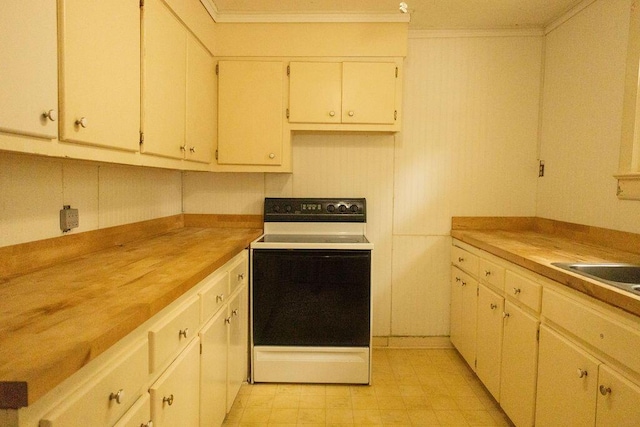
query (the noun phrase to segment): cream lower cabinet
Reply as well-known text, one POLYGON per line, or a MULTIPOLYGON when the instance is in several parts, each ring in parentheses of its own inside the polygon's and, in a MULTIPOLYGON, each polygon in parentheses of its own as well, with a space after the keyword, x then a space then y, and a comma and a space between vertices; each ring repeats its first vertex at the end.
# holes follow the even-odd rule
POLYGON ((200 423, 202 427, 220 426, 223 422, 227 412, 227 392, 228 340, 227 309, 222 309, 204 326, 200 334, 202 348, 201 355, 201 371, 200 380, 201 388, 200 423))
POLYGON ((154 427, 172 427, 176 426, 187 427, 198 427, 200 423, 199 415, 200 407, 200 344, 200 340, 195 337, 185 349, 149 389, 151 404, 151 417, 154 427))
POLYGON ((60 139, 64 141, 135 151, 139 150, 140 126, 140 2, 127 0, 104 1, 94 0, 60 0, 58 4, 60 56, 59 78, 60 98, 60 139))
POLYGON ((278 166, 283 163, 283 151, 285 110, 284 101, 285 63, 278 61, 247 61, 223 60, 218 62, 218 137, 217 162, 221 165, 245 165, 278 166))
POLYGON ((247 381, 248 373, 248 291, 246 286, 242 286, 234 295, 229 302, 229 310, 228 317, 229 321, 228 362, 227 400, 227 411, 230 411, 234 400, 238 393, 243 382, 247 381))
POLYGON ((134 404, 127 412, 113 427, 153 427, 153 423, 151 419, 150 410, 150 400, 149 393, 145 392, 134 404))
POLYGON ((538 340, 539 320, 526 312, 507 299, 504 310, 504 321, 500 383, 500 405, 512 421, 518 426, 534 426, 536 386, 538 363, 538 340))
POLYGON ((458 350, 468 364, 475 370, 476 348, 476 337, 477 315, 478 284, 476 280, 458 268, 453 266, 451 280, 451 340, 453 344, 458 350))
POLYGON ((52 139, 58 136, 58 92, 56 2, 44 0, 5 0, 0 3, 0 25, 2 32, 0 39, 0 60, 2 77, 0 83, 0 132, 6 132, 52 139))
POLYGON ((618 426, 623 427, 630 427, 640 425, 640 386, 626 378, 612 369, 605 365, 600 365, 598 379, 598 390, 596 410, 596 427, 618 426))
POLYGON ((501 370, 501 366, 503 343, 503 326, 504 298, 480 283, 478 290, 477 323, 476 373, 488 390, 489 390, 496 400, 500 401, 501 370))

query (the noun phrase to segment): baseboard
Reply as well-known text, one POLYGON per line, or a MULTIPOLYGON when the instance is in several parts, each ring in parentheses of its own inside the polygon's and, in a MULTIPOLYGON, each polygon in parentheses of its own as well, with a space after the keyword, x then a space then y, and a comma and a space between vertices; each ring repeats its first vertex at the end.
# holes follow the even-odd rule
POLYGON ((423 348, 446 349, 453 348, 449 337, 447 336, 408 337, 384 336, 373 337, 373 346, 380 348, 423 348))

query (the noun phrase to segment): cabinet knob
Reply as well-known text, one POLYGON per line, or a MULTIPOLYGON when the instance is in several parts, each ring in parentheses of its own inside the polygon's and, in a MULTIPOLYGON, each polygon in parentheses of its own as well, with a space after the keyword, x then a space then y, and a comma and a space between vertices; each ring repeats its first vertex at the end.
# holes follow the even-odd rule
POLYGON ((42 116, 47 119, 48 119, 53 122, 57 120, 57 111, 53 109, 50 109, 50 110, 43 112, 42 116))
POLYGON ((216 303, 221 302, 225 301, 224 300, 224 294, 221 294, 216 296, 216 303))
POLYGON ((153 422, 154 421, 150 420, 146 423, 141 425, 140 427, 153 427, 153 422))
POLYGON ((463 262, 466 260, 462 257, 458 257, 458 262, 463 262))
POLYGON ((455 277, 455 281, 458 282, 462 281, 461 280, 461 278, 459 277, 455 277))
POLYGON ((461 286, 464 286, 462 287, 466 286, 467 283, 464 281, 462 281, 461 284, 461 286))
POLYGON ((485 276, 487 277, 491 275, 491 271, 489 270, 485 270, 485 276))
POLYGON ((491 305, 490 303, 490 308, 491 310, 495 310, 497 307, 497 305, 492 303, 491 305))
POLYGON ((226 319, 225 317, 225 322, 226 324, 230 324, 231 322, 231 317, 227 317, 226 319))
POLYGON ((577 371, 578 377, 581 378, 587 377, 588 373, 587 371, 580 368, 578 368, 577 371))
POLYGON ((179 331, 179 337, 182 337, 187 338, 188 332, 188 328, 186 328, 184 329, 179 331))
POLYGON ((517 288, 514 287, 513 290, 514 294, 516 295, 520 293, 521 293, 521 289, 517 288))
POLYGON ((348 113, 349 117, 353 117, 354 115, 354 111, 349 111, 348 113))
POLYGON ((163 404, 166 403, 170 406, 173 404, 174 399, 174 395, 172 394, 168 397, 163 397, 163 404))
POLYGON ((195 153, 196 151, 195 147, 193 146, 189 148, 189 150, 191 153, 195 153))
POLYGON ((123 389, 119 389, 118 392, 110 394, 109 399, 110 401, 115 400, 117 404, 121 404, 124 397, 124 391, 123 389))
POLYGON ((335 111, 330 111, 329 114, 330 117, 334 117, 335 115, 335 111))
POLYGON ((186 145, 181 145, 180 148, 181 151, 185 152, 186 150, 186 145))
POLYGON ((83 128, 86 128, 88 124, 88 121, 86 117, 82 117, 82 118, 76 120, 75 123, 78 127, 79 126, 83 128))
POLYGON ((234 309, 232 312, 233 317, 234 316, 237 316, 239 312, 239 310, 238 309, 234 309))
POLYGON ((504 311, 502 315, 504 319, 505 317, 505 319, 510 317, 510 314, 506 312, 505 313, 504 311))
POLYGON ((238 277, 238 281, 240 281, 244 280, 245 275, 244 273, 240 273, 239 275, 238 273, 237 279, 238 277))
POLYGON ((270 159, 274 159, 275 158, 275 154, 274 153, 270 153, 269 156, 270 159))
POLYGON ((610 387, 605 387, 604 385, 600 385, 599 388, 600 393, 604 396, 605 396, 612 393, 612 391, 610 387))

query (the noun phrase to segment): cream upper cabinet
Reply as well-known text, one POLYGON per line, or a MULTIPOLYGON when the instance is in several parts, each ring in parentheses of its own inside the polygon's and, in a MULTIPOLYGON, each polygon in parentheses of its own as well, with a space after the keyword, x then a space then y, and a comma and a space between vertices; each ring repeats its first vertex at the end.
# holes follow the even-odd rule
POLYGON ((2 29, 0 40, 0 132, 15 133, 53 139, 57 138, 58 132, 57 48, 56 3, 48 0, 5 0, 0 3, 0 25, 2 29))
POLYGON ((510 301, 505 302, 501 367, 500 382, 500 404, 511 420, 518 426, 533 426, 535 413, 536 380, 538 365, 538 336, 539 320, 528 314, 510 301))
POLYGON ((544 325, 541 325, 537 387, 536 418, 536 426, 541 427, 570 426, 581 427, 594 425, 599 361, 568 340, 544 325))
POLYGON ((500 401, 500 375, 503 334, 503 324, 504 298, 489 289, 485 286, 481 284, 478 289, 477 330, 476 373, 496 400, 500 401))
POLYGON ((599 370, 596 417, 596 427, 606 427, 610 426, 623 427, 634 427, 640 424, 640 386, 633 383, 612 369, 605 365, 601 365, 599 370))
POLYGON ((186 103, 187 55, 187 30, 162 0, 146 0, 143 11, 143 119, 144 141, 142 145, 142 152, 178 159, 183 159, 185 149, 186 103))
POLYGON ((396 90, 398 68, 395 62, 291 62, 289 66, 290 82, 289 123, 333 123, 356 124, 377 124, 392 125, 397 121, 396 90))
POLYGON ((194 36, 189 33, 187 39, 186 120, 186 139, 185 159, 206 163, 210 163, 212 158, 214 142, 216 137, 216 87, 215 62, 213 57, 194 36))
POLYGON ((225 60, 219 62, 218 97, 218 164, 227 165, 263 165, 276 166, 282 164, 283 151, 284 105, 283 99, 285 72, 284 62, 274 61, 245 61, 225 60))
POLYGON ((66 141, 133 151, 139 150, 140 114, 140 7, 138 1, 126 0, 103 1, 95 0, 59 0, 58 5, 60 56, 60 139, 66 141))

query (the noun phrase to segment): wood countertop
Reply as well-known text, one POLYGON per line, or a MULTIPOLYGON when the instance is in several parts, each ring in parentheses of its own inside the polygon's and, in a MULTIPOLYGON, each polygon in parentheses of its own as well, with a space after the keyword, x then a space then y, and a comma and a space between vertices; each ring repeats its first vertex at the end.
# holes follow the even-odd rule
POLYGON ((616 262, 640 264, 640 235, 536 218, 453 218, 451 236, 455 238, 585 294, 640 317, 640 297, 620 290, 612 286, 556 267, 550 264, 557 262, 616 262))
POLYGON ((127 242, 86 254, 27 273, 0 277, 0 403, 0 407, 16 408, 30 404, 89 362, 224 264, 262 234, 262 228, 245 228, 241 226, 208 228, 200 221, 197 227, 188 227, 180 220, 177 227, 163 229, 161 234, 127 242))

